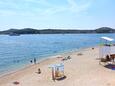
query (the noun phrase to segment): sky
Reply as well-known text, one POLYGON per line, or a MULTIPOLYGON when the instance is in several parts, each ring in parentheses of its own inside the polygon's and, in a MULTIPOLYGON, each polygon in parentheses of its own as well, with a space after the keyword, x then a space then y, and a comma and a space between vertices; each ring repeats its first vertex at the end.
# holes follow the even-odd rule
POLYGON ((5 30, 13 28, 20 29, 25 28, 44 29, 96 29, 100 27, 110 27, 115 28, 115 0, 0 0, 0 31, 5 30))

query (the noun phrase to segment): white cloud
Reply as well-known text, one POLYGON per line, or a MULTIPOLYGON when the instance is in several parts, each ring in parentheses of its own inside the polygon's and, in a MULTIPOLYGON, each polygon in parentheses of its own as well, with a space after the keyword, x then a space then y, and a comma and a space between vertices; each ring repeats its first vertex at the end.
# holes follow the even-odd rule
POLYGON ((73 12, 77 12, 76 13, 80 12, 85 11, 90 7, 92 2, 90 1, 92 0, 87 0, 87 2, 83 4, 79 4, 75 1, 77 0, 67 0, 70 6, 69 10, 73 12))
POLYGON ((61 6, 54 5, 57 3, 52 4, 51 5, 50 0, 17 0, 19 1, 13 0, 1 0, 0 2, 0 6, 4 6, 2 7, 6 6, 5 8, 1 10, 0 8, 0 14, 4 14, 2 15, 6 14, 11 16, 12 15, 22 15, 20 16, 26 15, 31 16, 40 15, 44 15, 42 16, 47 15, 53 15, 64 12, 69 12, 78 13, 84 11, 85 11, 89 8, 91 4, 91 0, 88 0, 88 2, 84 4, 78 4, 76 0, 65 0, 69 3, 67 4, 62 6, 60 5, 61 6), (34 3, 35 4, 36 4, 38 5, 34 7, 34 3), (39 7, 39 5, 41 6, 43 7, 39 7), (32 5, 33 7, 31 7, 32 5), (8 8, 10 9, 7 9, 8 8))
POLYGON ((7 10, 0 10, 0 16, 11 16, 17 14, 15 12, 10 10, 11 11, 7 10))
POLYGON ((75 1, 76 0, 67 0, 69 4, 72 8, 76 7, 77 5, 75 1))
POLYGON ((76 0, 67 0, 68 4, 64 6, 60 6, 54 7, 56 6, 51 6, 51 7, 45 10, 44 10, 43 14, 47 14, 51 15, 59 13, 66 12, 78 13, 82 12, 87 11, 90 6, 91 6, 92 2, 92 0, 87 0, 87 2, 82 4, 78 4, 76 0))

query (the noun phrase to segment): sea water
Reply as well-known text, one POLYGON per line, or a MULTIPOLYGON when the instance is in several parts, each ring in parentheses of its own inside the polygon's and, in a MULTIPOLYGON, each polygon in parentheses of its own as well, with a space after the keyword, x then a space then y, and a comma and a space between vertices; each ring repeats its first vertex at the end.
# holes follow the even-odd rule
POLYGON ((54 55, 58 53, 61 53, 69 51, 78 49, 92 46, 96 46, 99 45, 100 39, 100 37, 105 36, 106 36, 110 37, 115 38, 115 34, 41 34, 39 35, 26 35, 16 36, 0 35, 0 74, 5 74, 15 70, 18 69, 26 67, 29 63, 30 65, 30 60, 33 60, 31 59, 36 58, 38 62, 39 61, 42 59, 44 59, 49 56, 54 55))

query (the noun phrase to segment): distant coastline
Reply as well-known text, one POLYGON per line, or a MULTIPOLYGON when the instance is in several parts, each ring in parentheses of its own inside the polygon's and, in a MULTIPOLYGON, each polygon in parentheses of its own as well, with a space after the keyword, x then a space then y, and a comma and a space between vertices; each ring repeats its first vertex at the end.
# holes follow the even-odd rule
POLYGON ((115 33, 115 29, 108 27, 103 27, 93 30, 77 30, 73 29, 75 30, 71 30, 67 29, 69 30, 57 29, 46 29, 40 30, 31 28, 17 29, 11 29, 3 31, 0 31, 0 35, 10 35, 11 33, 14 34, 19 34, 17 35, 26 34, 80 34, 81 33, 85 34, 89 33, 87 34, 92 33, 115 33))

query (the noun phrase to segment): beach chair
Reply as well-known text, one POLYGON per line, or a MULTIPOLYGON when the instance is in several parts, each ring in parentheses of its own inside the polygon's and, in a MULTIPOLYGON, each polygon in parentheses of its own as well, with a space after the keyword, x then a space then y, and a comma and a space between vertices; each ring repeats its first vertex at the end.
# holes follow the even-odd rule
POLYGON ((110 58, 114 63, 115 55, 115 54, 111 54, 110 57, 110 58))
POLYGON ((107 64, 111 62, 111 57, 110 59, 109 55, 107 55, 106 58, 100 58, 100 60, 99 64, 101 64, 102 61, 104 63, 107 64))

